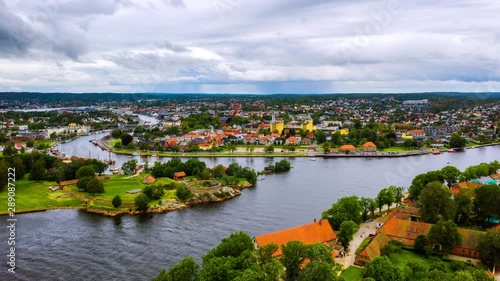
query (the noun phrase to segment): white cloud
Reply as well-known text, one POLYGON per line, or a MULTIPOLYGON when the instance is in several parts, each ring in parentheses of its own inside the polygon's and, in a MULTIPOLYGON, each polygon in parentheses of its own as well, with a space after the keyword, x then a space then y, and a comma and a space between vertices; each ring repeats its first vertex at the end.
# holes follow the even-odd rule
POLYGON ((499 49, 500 45, 499 21, 500 3, 483 0, 475 4, 465 0, 451 1, 427 1, 411 2, 399 0, 356 1, 258 0, 251 1, 237 0, 192 0, 102 1, 54 0, 23 3, 0 0, 1 14, 5 20, 0 20, 0 87, 5 90, 12 87, 32 91, 110 91, 241 92, 328 92, 473 91, 481 86, 492 91, 500 91, 499 49))

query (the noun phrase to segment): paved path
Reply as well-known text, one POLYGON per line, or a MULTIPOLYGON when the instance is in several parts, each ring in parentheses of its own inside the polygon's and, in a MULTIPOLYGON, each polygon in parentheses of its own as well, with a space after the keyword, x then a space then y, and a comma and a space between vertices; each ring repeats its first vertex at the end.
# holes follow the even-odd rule
POLYGON ((366 223, 361 223, 360 228, 356 234, 355 233, 353 239, 350 243, 350 247, 349 250, 344 258, 337 258, 336 261, 341 264, 346 268, 354 264, 355 257, 355 253, 357 249, 364 239, 370 235, 368 234, 375 234, 376 230, 376 220, 366 223))

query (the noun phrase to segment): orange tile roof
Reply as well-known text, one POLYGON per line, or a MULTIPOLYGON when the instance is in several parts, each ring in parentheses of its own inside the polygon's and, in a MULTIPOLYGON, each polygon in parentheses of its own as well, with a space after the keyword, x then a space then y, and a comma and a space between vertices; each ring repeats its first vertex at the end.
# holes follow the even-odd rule
POLYGON ((286 244, 291 241, 300 241, 306 244, 321 243, 329 242, 338 238, 327 220, 322 220, 320 221, 275 232, 256 236, 254 239, 258 246, 263 246, 270 243, 274 243, 281 247, 272 255, 277 256, 282 255, 281 246, 286 244))
POLYGON ((466 188, 474 189, 478 188, 484 185, 484 184, 474 182, 466 181, 467 182, 462 182, 454 184, 451 188, 450 191, 455 194, 460 193, 458 192, 462 189, 468 189, 466 188))
POLYGON ((361 146, 364 147, 376 147, 376 145, 372 142, 366 142, 361 146))
POLYGON ((156 180, 153 176, 149 175, 145 177, 143 181, 145 183, 149 182, 150 183, 155 183, 156 180))
POLYGON ((185 177, 186 176, 185 172, 181 171, 182 172, 176 172, 174 173, 174 177, 185 177))
POLYGON ((419 222, 415 222, 407 220, 403 220, 394 218, 390 218, 388 222, 387 222, 380 228, 380 232, 392 237, 396 237, 412 239, 416 239, 419 235, 424 234, 422 235, 427 235, 432 225, 427 223, 419 222))
POLYGON ((383 233, 378 233, 363 249, 358 255, 360 258, 369 261, 373 260, 375 257, 380 256, 381 252, 380 249, 389 242, 392 240, 389 237, 383 233))
POLYGON ((490 177, 496 180, 500 180, 500 173, 498 173, 490 175, 490 177))
POLYGON ((349 144, 345 145, 340 146, 339 150, 356 150, 356 149, 353 145, 349 144))

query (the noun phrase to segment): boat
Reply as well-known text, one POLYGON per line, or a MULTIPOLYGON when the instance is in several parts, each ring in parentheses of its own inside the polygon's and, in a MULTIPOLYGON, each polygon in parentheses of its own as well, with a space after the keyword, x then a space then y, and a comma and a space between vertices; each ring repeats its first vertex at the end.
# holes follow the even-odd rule
POLYGON ((316 158, 314 157, 310 157, 309 160, 312 161, 316 161, 316 158))
POLYGON ((117 168, 113 168, 109 170, 115 175, 119 173, 119 169, 117 168))
POLYGON ((93 140, 92 142, 96 147, 98 144, 99 143, 95 140, 93 140))
POLYGON ((454 149, 450 149, 449 148, 448 153, 452 153, 456 151, 454 149))
POLYGON ((439 155, 442 153, 439 151, 433 151, 433 153, 431 154, 435 155, 439 155))

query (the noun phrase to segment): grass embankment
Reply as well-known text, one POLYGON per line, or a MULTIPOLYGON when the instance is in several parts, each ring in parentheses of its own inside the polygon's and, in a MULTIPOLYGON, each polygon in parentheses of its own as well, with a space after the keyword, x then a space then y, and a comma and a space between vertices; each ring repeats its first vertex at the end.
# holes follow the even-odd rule
POLYGON ((353 266, 349 266, 348 268, 341 272, 340 277, 342 277, 347 281, 360 281, 362 278, 364 273, 364 269, 362 268, 357 267, 353 266))
POLYGON ((359 246, 356 251, 355 254, 357 256, 367 244, 371 241, 371 237, 366 237, 359 246))
MULTIPOLYGON (((52 192, 48 189, 52 186, 58 186, 55 182, 42 181, 38 182, 28 180, 28 175, 15 183, 16 189, 16 212, 24 212, 45 210, 54 208, 81 207, 85 206, 84 200, 89 202, 88 206, 101 209, 114 209, 111 202, 114 196, 118 195, 121 197, 123 206, 118 209, 129 208, 134 205, 135 198, 139 194, 129 194, 125 191, 137 189, 142 189, 147 185, 142 182, 144 177, 148 174, 142 174, 135 177, 123 175, 111 175, 109 180, 103 180, 105 193, 94 195, 78 190, 76 186, 66 186, 64 190, 52 192)), ((4 191, 0 192, 0 202, 5 202, 5 204, 0 204, 0 215, 8 213, 8 207, 6 203, 8 199, 8 192, 6 188, 4 191)), ((176 190, 165 190, 165 193, 160 200, 165 200, 172 201, 176 199, 176 190)), ((168 178, 159 178, 156 183, 167 184, 174 181, 168 178)), ((149 204, 156 205, 159 200, 154 200, 149 204)))
MULTIPOLYGON (((46 210, 50 208, 61 207, 79 207, 83 206, 83 202, 79 200, 67 193, 62 191, 50 192, 49 187, 58 185, 54 182, 41 181, 37 182, 28 180, 28 174, 23 179, 15 182, 15 186, 16 212, 25 212, 41 210, 46 210)), ((7 207, 8 194, 7 187, 0 193, 0 202, 4 202, 4 204, 0 204, 0 214, 7 214, 8 206, 7 207)))

